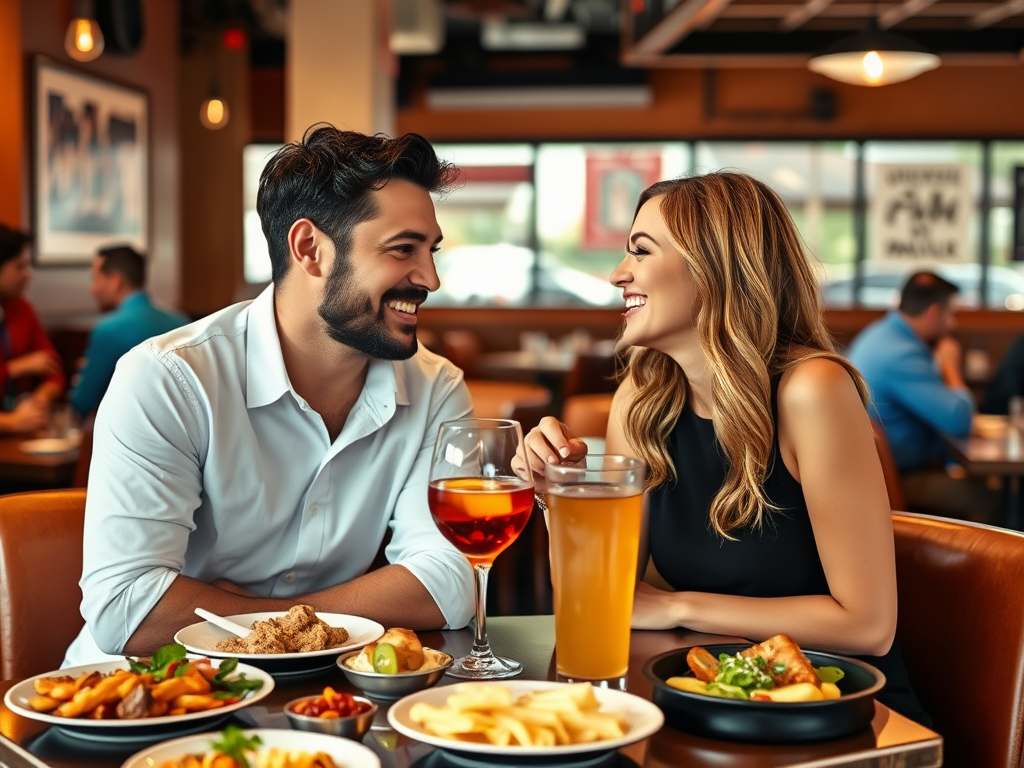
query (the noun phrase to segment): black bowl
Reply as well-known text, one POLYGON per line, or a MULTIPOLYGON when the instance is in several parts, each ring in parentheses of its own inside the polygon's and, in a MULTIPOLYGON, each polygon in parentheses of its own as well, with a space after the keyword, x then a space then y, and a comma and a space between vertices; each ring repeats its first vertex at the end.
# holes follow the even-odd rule
MULTIPOLYGON (((793 743, 829 740, 849 735, 868 727, 875 713, 874 696, 885 684, 885 677, 878 669, 856 659, 813 651, 803 652, 815 667, 834 666, 842 669, 846 676, 837 684, 842 694, 838 699, 812 702, 786 703, 750 701, 721 698, 686 692, 668 686, 665 681, 674 676, 692 676, 686 661, 689 646, 652 657, 644 666, 642 672, 653 685, 653 701, 665 712, 670 725, 702 736, 754 743, 793 743)), ((748 648, 750 644, 721 644, 705 646, 716 658, 722 653, 733 655, 748 648)))

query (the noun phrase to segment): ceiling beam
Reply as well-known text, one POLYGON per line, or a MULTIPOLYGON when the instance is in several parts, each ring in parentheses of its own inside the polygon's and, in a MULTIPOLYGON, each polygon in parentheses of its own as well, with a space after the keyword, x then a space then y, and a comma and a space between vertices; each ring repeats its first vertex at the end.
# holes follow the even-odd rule
POLYGON ((970 19, 969 26, 975 29, 980 29, 986 27, 1010 17, 1024 12, 1024 0, 1007 0, 1007 1, 995 7, 980 13, 970 19))
MULTIPOLYGON (((772 4, 758 3, 734 3, 723 9, 720 15, 721 19, 781 19, 804 11, 807 4, 785 3, 772 4)), ((902 6, 897 3, 873 5, 868 2, 834 2, 816 13, 818 18, 866 18, 877 12, 883 15, 902 6)), ((972 17, 996 7, 1000 7, 1003 3, 967 2, 949 2, 945 1, 928 7, 926 15, 931 18, 959 18, 972 17)))
POLYGON ((887 29, 919 13, 933 4, 936 0, 907 0, 903 4, 881 14, 878 19, 879 26, 883 29, 887 29))
POLYGON ((827 7, 832 4, 833 0, 808 0, 805 4, 790 12, 781 20, 780 27, 783 31, 788 32, 796 29, 800 27, 805 23, 819 14, 827 7))
POLYGON ((648 32, 640 39, 635 42, 625 54, 626 58, 655 56, 672 47, 692 32, 696 30, 705 28, 714 21, 731 0, 683 0, 670 11, 648 32))

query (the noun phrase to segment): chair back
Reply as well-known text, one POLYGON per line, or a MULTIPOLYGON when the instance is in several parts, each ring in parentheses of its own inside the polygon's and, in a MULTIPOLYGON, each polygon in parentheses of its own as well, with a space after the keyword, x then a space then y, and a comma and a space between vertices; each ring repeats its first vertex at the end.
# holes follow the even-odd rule
POLYGON ((1024 718, 1024 577, 1024 535, 1014 531, 938 517, 908 513, 893 514, 899 599, 899 632, 905 664, 916 693, 934 721, 933 727, 944 739, 945 765, 979 768, 1019 768, 1022 764, 1022 722, 1024 718))
POLYGON ((574 395, 566 399, 563 405, 562 422, 578 437, 594 437, 605 438, 606 434, 613 394, 608 393, 574 395))
POLYGON ((440 343, 442 355, 464 371, 466 377, 474 375, 477 358, 481 355, 481 343, 478 336, 474 332, 463 330, 449 330, 442 334, 440 343))
POLYGON ((907 509, 900 481, 899 471, 889 445, 884 429, 879 422, 871 418, 871 423, 876 449, 882 466, 883 474, 891 510, 897 511, 907 509))
POLYGON ((613 354, 595 353, 582 353, 577 356, 572 370, 568 375, 564 384, 562 394, 564 399, 574 395, 592 393, 614 393, 619 383, 615 379, 615 358, 613 354))
POLYGON ((79 611, 82 595, 78 582, 82 574, 84 522, 86 491, 81 489, 12 494, 0 497, 0 676, 4 679, 21 678, 59 668, 68 647, 85 623, 79 611))

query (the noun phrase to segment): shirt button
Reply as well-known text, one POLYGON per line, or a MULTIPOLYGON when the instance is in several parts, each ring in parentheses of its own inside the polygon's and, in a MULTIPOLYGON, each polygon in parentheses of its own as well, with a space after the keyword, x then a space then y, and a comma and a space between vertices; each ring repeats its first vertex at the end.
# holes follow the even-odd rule
POLYGON ((318 503, 314 502, 310 504, 309 511, 311 516, 315 517, 318 511, 318 503))
POLYGON ((293 582, 296 578, 296 574, 293 572, 291 572, 285 575, 285 581, 289 583, 293 582))

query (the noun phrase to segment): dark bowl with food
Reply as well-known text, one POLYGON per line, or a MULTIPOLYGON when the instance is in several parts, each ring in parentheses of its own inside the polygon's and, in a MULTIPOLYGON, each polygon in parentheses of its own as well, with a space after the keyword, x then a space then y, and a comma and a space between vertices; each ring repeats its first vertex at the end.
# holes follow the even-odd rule
MULTIPOLYGON (((878 669, 859 660, 823 652, 803 651, 814 667, 838 667, 845 674, 838 684, 841 695, 837 699, 803 702, 777 702, 722 698, 680 690, 665 683, 672 677, 693 677, 687 662, 688 647, 661 654, 648 660, 641 671, 653 686, 652 700, 665 712, 667 722, 678 729, 713 738, 755 743, 794 743, 830 740, 850 735, 868 727, 875 713, 874 696, 885 686, 885 677, 878 669)), ((722 653, 732 655, 750 648, 750 644, 719 644, 705 647, 716 658, 722 653)))

